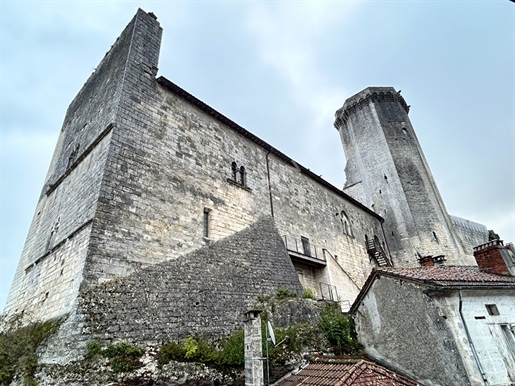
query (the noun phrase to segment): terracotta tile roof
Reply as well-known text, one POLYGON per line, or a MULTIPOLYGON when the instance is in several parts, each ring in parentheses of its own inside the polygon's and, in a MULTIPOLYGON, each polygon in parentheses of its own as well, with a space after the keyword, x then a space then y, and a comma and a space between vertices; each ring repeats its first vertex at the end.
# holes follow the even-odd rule
POLYGON ((375 363, 362 359, 353 359, 342 362, 332 362, 312 363, 298 373, 278 383, 278 386, 379 386, 422 386, 421 384, 375 363))
POLYGON ((490 289, 492 288, 515 289, 515 277, 492 274, 485 271, 476 266, 423 266, 411 268, 377 268, 370 274, 348 313, 354 314, 361 303, 362 299, 378 277, 383 276, 395 277, 414 282, 419 283, 428 287, 437 287, 434 289, 451 289, 455 288, 466 289, 490 289))
POLYGON ((436 267, 399 268, 385 268, 377 269, 376 273, 381 275, 392 276, 439 286, 513 286, 515 289, 515 277, 498 275, 488 273, 475 266, 444 266, 436 267))

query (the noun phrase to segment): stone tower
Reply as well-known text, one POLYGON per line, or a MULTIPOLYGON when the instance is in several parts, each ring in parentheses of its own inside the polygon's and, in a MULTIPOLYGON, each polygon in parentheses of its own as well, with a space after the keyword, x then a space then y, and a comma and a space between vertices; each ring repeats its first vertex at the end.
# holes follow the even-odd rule
MULTIPOLYGON (((133 106, 146 95, 150 95, 154 92, 162 29, 154 15, 140 9, 71 103, 67 111, 54 153, 21 256, 6 305, 6 313, 24 312, 34 319, 57 317, 72 310, 80 288, 122 274, 130 269, 131 262, 113 254, 107 260, 105 242, 110 233, 106 228, 110 222, 109 216, 112 212, 106 206, 113 194, 113 174, 121 174, 120 152, 128 151, 122 143, 126 138, 133 139, 125 133, 135 129, 132 117, 139 112, 133 106)), ((126 217, 119 213, 120 220, 126 217)))
POLYGON ((382 216, 385 220, 384 228, 395 266, 417 266, 419 258, 430 256, 444 256, 448 265, 474 265, 473 257, 465 253, 455 231, 408 116, 409 107, 400 93, 390 87, 369 87, 346 100, 342 108, 337 111, 335 125, 340 134, 347 160, 345 171, 347 180, 345 184, 344 191, 382 216))

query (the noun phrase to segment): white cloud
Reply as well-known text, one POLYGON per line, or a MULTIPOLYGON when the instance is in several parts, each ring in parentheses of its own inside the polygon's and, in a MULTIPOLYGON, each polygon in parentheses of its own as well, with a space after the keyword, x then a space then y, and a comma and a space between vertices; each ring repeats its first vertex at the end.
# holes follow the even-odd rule
POLYGON ((352 95, 340 85, 333 83, 325 76, 320 61, 320 48, 337 25, 341 26, 349 16, 356 5, 355 3, 337 3, 308 2, 306 3, 259 3, 250 8, 247 17, 247 28, 255 39, 256 48, 263 63, 277 72, 284 81, 284 85, 288 90, 290 96, 307 117, 295 129, 299 135, 294 139, 298 142, 299 154, 305 154, 305 159, 297 159, 318 173, 324 173, 323 177, 336 185, 342 185, 344 157, 337 134, 332 128, 335 110, 343 104, 343 98, 352 95))

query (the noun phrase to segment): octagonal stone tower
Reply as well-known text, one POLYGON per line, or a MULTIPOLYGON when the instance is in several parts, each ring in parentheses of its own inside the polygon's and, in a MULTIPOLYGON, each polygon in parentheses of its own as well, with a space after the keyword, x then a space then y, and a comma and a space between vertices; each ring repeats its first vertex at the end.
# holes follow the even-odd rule
POLYGON ((402 96, 393 87, 369 87, 346 100, 342 108, 336 112, 335 128, 339 131, 347 160, 345 171, 347 180, 344 187, 344 191, 385 218, 384 228, 394 263, 398 266, 417 266, 420 257, 445 255, 446 265, 475 265, 473 257, 465 253, 453 226, 408 116, 409 107, 402 96))

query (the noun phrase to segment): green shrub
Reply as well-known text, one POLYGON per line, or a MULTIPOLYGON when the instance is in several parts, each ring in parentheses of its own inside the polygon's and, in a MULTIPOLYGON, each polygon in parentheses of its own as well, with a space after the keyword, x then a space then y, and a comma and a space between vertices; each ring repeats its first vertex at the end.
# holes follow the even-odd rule
POLYGON ((305 288, 303 292, 303 298, 305 298, 309 299, 316 300, 313 290, 310 288, 305 288))
POLYGON ((356 354, 360 353, 362 347, 358 342, 354 324, 350 317, 342 313, 338 305, 328 305, 322 310, 321 315, 320 326, 325 336, 331 345, 333 350, 336 355, 347 354, 356 354))
POLYGON ((278 288, 276 295, 277 299, 281 300, 289 298, 293 298, 297 296, 296 294, 289 291, 288 289, 284 288, 278 288))
POLYGON ((102 355, 107 358, 108 358, 112 369, 115 373, 131 371, 141 366, 140 358, 144 355, 144 349, 140 347, 121 342, 109 345, 106 349, 102 350, 102 355))
POLYGON ((158 362, 160 366, 170 362, 172 360, 179 361, 183 361, 185 358, 185 351, 182 345, 174 342, 170 342, 161 346, 158 355, 158 362))
POLYGON ((102 355, 102 348, 100 344, 96 341, 92 340, 94 341, 88 341, 86 345, 86 351, 85 358, 89 360, 94 358, 100 355, 102 355))
POLYGON ((111 344, 104 349, 101 346, 97 341, 89 341, 86 345, 86 349, 85 358, 89 360, 93 359, 98 356, 101 356, 109 359, 109 363, 114 373, 131 371, 141 366, 140 358, 144 355, 144 349, 134 345, 130 345, 122 342, 111 344))
POLYGON ((160 366, 164 365, 172 360, 179 361, 192 361, 210 364, 233 366, 241 366, 244 362, 244 335, 243 330, 239 330, 234 333, 217 347, 204 339, 195 338, 192 334, 183 340, 182 344, 172 342, 165 344, 159 349, 158 360, 160 366))
POLYGON ((197 355, 198 347, 198 343, 193 336, 188 336, 190 337, 185 338, 183 342, 184 354, 185 358, 188 359, 194 359, 197 355))
POLYGON ((0 385, 6 385, 10 383, 18 371, 24 378, 24 383, 28 385, 35 382, 33 378, 36 370, 38 360, 36 352, 38 346, 46 340, 50 336, 56 332, 61 323, 60 319, 59 321, 49 321, 41 323, 35 323, 21 328, 19 321, 12 322, 10 327, 5 331, 0 333, 0 385))
POLYGON ((235 366, 242 366, 244 363, 244 330, 238 330, 226 341, 223 343, 222 348, 218 362, 218 364, 224 365, 235 366))

